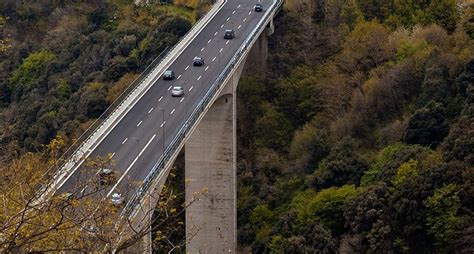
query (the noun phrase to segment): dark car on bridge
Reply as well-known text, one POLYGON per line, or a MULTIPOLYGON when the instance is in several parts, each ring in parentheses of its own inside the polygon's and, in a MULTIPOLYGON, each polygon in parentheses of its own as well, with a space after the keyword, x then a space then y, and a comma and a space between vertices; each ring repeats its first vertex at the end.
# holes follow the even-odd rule
POLYGON ((172 70, 168 70, 166 71, 165 71, 163 76, 163 80, 173 80, 175 77, 175 75, 173 71, 172 70))
POLYGON ((227 30, 225 30, 224 39, 233 39, 235 36, 235 34, 233 30, 229 29, 227 30))
POLYGON ((255 4, 254 8, 255 12, 262 12, 263 10, 263 5, 258 3, 256 4, 255 4))
POLYGON ((196 66, 203 66, 204 64, 204 59, 201 57, 195 56, 197 57, 194 57, 193 61, 193 65, 196 66))

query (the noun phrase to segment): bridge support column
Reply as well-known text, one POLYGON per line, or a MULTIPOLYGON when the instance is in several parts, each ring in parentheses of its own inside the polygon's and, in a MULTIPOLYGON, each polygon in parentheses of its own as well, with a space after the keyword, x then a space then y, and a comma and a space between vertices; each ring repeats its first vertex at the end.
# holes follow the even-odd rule
POLYGON ((191 204, 186 211, 186 221, 187 253, 235 253, 237 245, 236 234, 237 230, 236 209, 236 90, 243 67, 243 62, 229 80, 220 95, 209 109, 185 145, 185 160, 186 202, 191 204), (204 188, 208 192, 196 197, 195 193, 200 193, 204 188))

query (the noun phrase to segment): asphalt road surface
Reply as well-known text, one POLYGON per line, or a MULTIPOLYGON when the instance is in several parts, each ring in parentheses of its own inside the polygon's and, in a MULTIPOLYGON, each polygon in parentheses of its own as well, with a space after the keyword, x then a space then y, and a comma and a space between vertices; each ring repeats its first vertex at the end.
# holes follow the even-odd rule
MULTIPOLYGON (((271 4, 271 0, 228 0, 223 7, 195 38, 190 44, 172 64, 169 69, 174 71, 176 79, 169 81, 158 79, 116 126, 103 140, 91 154, 89 158, 104 157, 111 154, 113 163, 110 167, 117 173, 117 181, 109 186, 105 194, 117 192, 122 194, 127 199, 131 196, 136 188, 146 177, 163 152, 163 147, 168 146, 188 118, 235 53, 263 16, 271 4), (180 86, 184 88, 184 97, 171 97, 171 86, 180 86), (197 67, 193 66, 193 59, 196 56, 204 57, 205 62, 204 66, 197 67), (235 38, 231 40, 224 39, 224 33, 225 29, 233 29, 235 33, 235 38), (263 12, 254 12, 254 6, 257 2, 263 4, 263 12)), ((60 188, 59 192, 75 192, 84 186, 83 182, 92 175, 98 172, 90 172, 81 165, 67 180, 60 188)))

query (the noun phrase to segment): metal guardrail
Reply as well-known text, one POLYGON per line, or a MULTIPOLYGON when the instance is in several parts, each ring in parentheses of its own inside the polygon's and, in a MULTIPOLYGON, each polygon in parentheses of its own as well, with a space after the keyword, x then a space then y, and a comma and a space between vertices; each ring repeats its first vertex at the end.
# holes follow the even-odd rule
POLYGON ((85 130, 61 156, 58 160, 61 163, 55 165, 48 169, 45 173, 46 176, 51 173, 51 170, 58 168, 62 168, 66 164, 67 160, 64 158, 70 158, 73 154, 77 152, 81 146, 85 141, 90 139, 93 134, 122 103, 125 102, 125 98, 132 94, 135 89, 141 84, 158 65, 163 58, 165 54, 169 52, 169 46, 167 46, 139 75, 109 106, 89 127, 85 130))
MULTIPOLYGON (((171 58, 176 54, 180 55, 180 52, 173 52, 178 48, 182 47, 192 39, 197 34, 198 30, 202 29, 206 22, 210 21, 217 11, 227 1, 211 0, 214 4, 207 14, 200 18, 196 23, 172 48, 166 47, 126 89, 119 96, 86 130, 73 143, 61 156, 57 161, 59 162, 48 169, 43 176, 48 178, 54 175, 53 181, 52 182, 54 186, 57 182, 57 177, 61 178, 61 175, 68 171, 68 164, 75 164, 77 159, 82 157, 83 155, 79 156, 83 147, 96 133, 124 103, 126 103, 128 98, 133 95, 150 76, 151 74, 155 72, 160 65, 167 62, 171 58), (59 169, 58 171, 54 171, 54 169, 59 169)), ((51 188, 50 184, 47 186, 42 186, 40 189, 51 188)))
POLYGON ((141 201, 150 188, 152 183, 164 168, 169 161, 177 151, 193 126, 201 116, 201 115, 210 104, 225 81, 230 73, 233 71, 241 57, 257 39, 259 35, 259 31, 264 29, 267 23, 269 16, 273 17, 279 10, 284 0, 275 0, 270 9, 260 21, 231 59, 224 69, 210 88, 193 112, 180 129, 175 137, 172 141, 166 148, 163 154, 155 164, 145 179, 142 185, 128 202, 122 211, 122 216, 127 216, 131 214, 141 201))

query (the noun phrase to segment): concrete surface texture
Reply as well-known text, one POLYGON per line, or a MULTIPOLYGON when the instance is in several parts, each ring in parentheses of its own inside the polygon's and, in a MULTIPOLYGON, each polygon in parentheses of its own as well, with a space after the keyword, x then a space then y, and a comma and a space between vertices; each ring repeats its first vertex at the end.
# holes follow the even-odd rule
POLYGON ((235 132, 234 123, 235 119, 234 102, 235 96, 226 93, 215 102, 187 142, 185 148, 185 160, 186 202, 191 204, 186 211, 186 217, 187 253, 225 253, 234 252, 236 248, 236 235, 235 193, 235 169, 234 158, 235 154, 234 139, 235 132), (201 193, 204 189, 208 190, 204 194, 196 195, 196 193, 201 193))

